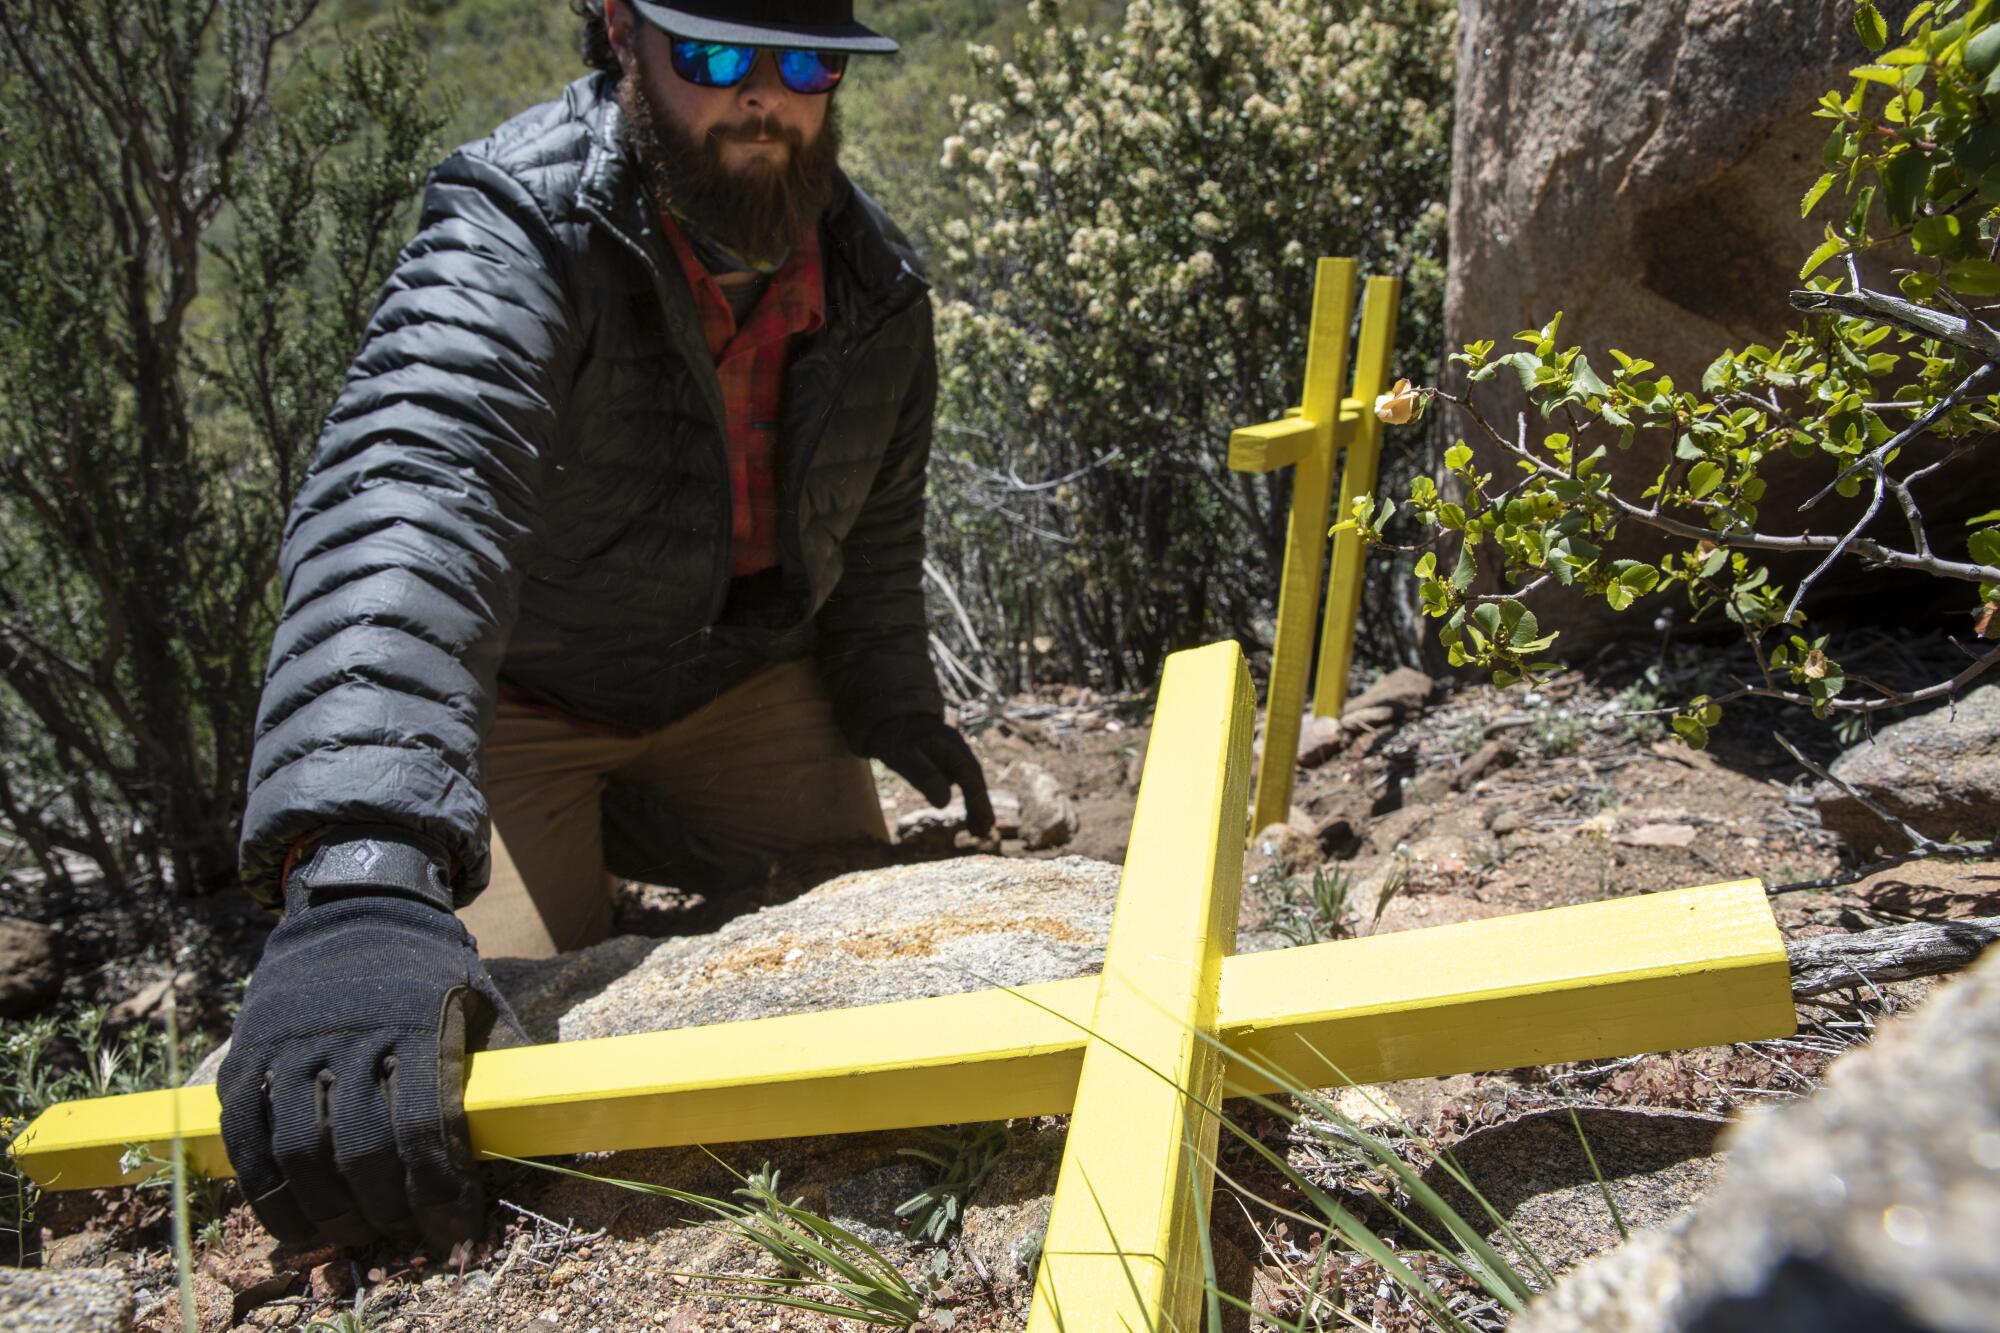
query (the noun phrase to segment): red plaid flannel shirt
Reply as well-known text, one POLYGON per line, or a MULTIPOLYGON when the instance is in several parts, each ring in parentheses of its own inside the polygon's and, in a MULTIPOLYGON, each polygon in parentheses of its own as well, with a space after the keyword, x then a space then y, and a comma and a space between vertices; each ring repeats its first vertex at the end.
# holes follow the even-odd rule
POLYGON ((817 332, 826 320, 818 229, 811 229, 770 283, 739 329, 718 280, 704 267, 671 217, 662 213, 662 229, 673 248, 692 289, 722 393, 726 414, 733 517, 731 575, 738 578, 780 563, 776 473, 784 380, 796 340, 817 332))

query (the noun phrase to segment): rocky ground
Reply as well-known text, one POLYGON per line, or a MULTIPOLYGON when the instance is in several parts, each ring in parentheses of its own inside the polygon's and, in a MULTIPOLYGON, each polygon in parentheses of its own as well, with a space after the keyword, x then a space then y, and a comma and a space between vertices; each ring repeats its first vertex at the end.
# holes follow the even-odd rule
MULTIPOLYGON (((1702 753, 1666 738, 1644 692, 1615 693, 1597 679, 1631 680, 1639 663, 1610 661, 1528 691, 1441 687, 1411 672, 1389 675, 1355 700, 1343 724, 1306 727, 1291 820, 1256 834, 1245 869, 1243 947, 1428 926, 1751 875, 1780 886, 1826 875, 1854 856, 1818 818, 1811 776, 1763 736, 1770 720, 1751 712, 1702 753)), ((494 1166, 489 1233, 454 1256, 278 1250, 228 1188, 204 1204, 213 1224, 199 1248, 195 1292, 203 1330, 280 1327, 504 1333, 630 1329, 804 1329, 842 1326, 826 1315, 740 1304, 698 1273, 773 1271, 744 1240, 684 1226, 685 1206, 520 1167, 494 1166)), ((1557 1272, 1617 1242, 1617 1226, 1577 1147, 1573 1107, 1631 1227, 1668 1219, 1714 1180, 1717 1132, 1743 1106, 1797 1100, 1886 1014, 1918 1005, 1934 982, 1861 987, 1804 1009, 1798 1038, 1588 1064, 1498 1071, 1344 1091, 1340 1105, 1421 1169, 1445 1146, 1557 1272)), ((687 938, 671 957, 719 994, 746 995, 715 940, 744 957, 749 932, 782 922, 810 946, 816 885, 847 869, 968 857, 954 882, 1003 904, 1010 923, 966 927, 974 908, 953 908, 963 932, 1018 930, 1066 943, 1052 951, 994 935, 992 966, 1018 965, 1022 981, 1090 969, 1090 937, 1100 944, 1115 876, 1069 857, 1121 860, 1148 735, 1150 700, 1069 687, 966 712, 1003 816, 1002 837, 980 845, 885 773, 883 805, 904 839, 892 852, 816 858, 785 869, 764 892, 723 904, 664 887, 626 886, 620 927, 633 936, 687 938), (1021 924, 1030 889, 1049 904, 1046 924, 1021 924)), ((868 1237, 918 1288, 928 1328, 1019 1328, 1061 1140, 1061 1120, 1050 1117, 933 1142, 909 1133, 728 1146, 720 1155, 735 1169, 775 1168, 781 1189, 868 1237), (933 1245, 896 1208, 938 1181, 938 1168, 901 1150, 925 1146, 986 1173, 960 1200, 963 1224, 933 1245)), ((188 1032, 220 1037, 267 923, 241 903, 133 904, 85 895, 34 899, 8 967, 42 1012, 108 1004, 102 1049, 157 1022, 169 988, 188 1032), (65 962, 41 978, 31 955, 53 941, 65 962)), ((1428 1326, 1376 1265, 1272 1208, 1302 1201, 1244 1142, 1225 1139, 1213 1232, 1224 1285, 1287 1320, 1338 1301, 1351 1316, 1384 1330, 1428 1326)), ((180 1328, 162 1189, 44 1196, 36 1219, 48 1269, 117 1268, 129 1277, 140 1329, 180 1328)), ((1833 890, 1780 892, 1773 904, 1789 938, 1917 919, 2000 913, 2000 867, 1928 864, 1890 870, 1833 890)), ((1384 1208, 1398 1196, 1380 1173, 1247 1102, 1231 1106, 1236 1120, 1406 1251, 1422 1248, 1384 1208)), ((612 1155, 572 1166, 723 1195, 738 1181, 694 1149, 612 1155)), ((635 964, 653 945, 627 939, 555 973, 513 979, 547 997, 549 1029, 576 1036, 578 977, 635 964)), ((862 983, 836 977, 788 984, 784 970, 805 947, 771 955, 770 995, 839 995, 862 983)), ((1447 1273, 1470 1327, 1499 1328, 1504 1313, 1447 1273)), ((41 1033, 44 1066, 77 1058, 54 1033, 41 1033)), ((17 1082, 28 1027, 7 1025, 17 1082)), ((1830 761, 1837 747, 1823 735, 1807 757, 1830 761)), ((686 970, 652 983, 684 992, 686 970)))

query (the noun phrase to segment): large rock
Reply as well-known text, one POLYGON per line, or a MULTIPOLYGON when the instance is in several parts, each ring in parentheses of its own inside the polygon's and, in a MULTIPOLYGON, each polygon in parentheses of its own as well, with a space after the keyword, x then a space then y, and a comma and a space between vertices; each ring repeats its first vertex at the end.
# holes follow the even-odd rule
POLYGON ((74 1269, 57 1272, 0 1267, 0 1328, 10 1333, 128 1333, 133 1327, 133 1298, 122 1273, 112 1268, 74 1269))
POLYGON ((20 918, 0 917, 0 1017, 12 1018, 26 1016, 42 1008, 55 998, 60 988, 60 971, 57 965, 53 932, 46 926, 20 918))
MULTIPOLYGON (((1619 1222, 1632 1229, 1668 1222, 1705 1193, 1721 1172, 1714 1144, 1726 1121, 1688 1112, 1621 1107, 1582 1107, 1571 1110, 1539 1110, 1473 1132, 1451 1146, 1452 1159, 1509 1228, 1551 1271, 1560 1272, 1620 1243, 1619 1222), (1600 1173, 1619 1211, 1614 1218, 1598 1182, 1600 1173)), ((1441 1165, 1433 1165, 1424 1177, 1452 1206, 1506 1252, 1502 1231, 1441 1165)))
POLYGON ((856 873, 820 886, 794 900, 739 917, 712 933, 664 940, 623 937, 551 960, 497 960, 493 975, 537 1040, 572 1040, 900 1000, 977 989, 992 983, 1020 985, 1094 972, 1101 964, 1120 873, 1118 867, 1077 856, 1040 861, 973 856, 856 873))
MULTIPOLYGON (((1957 834, 1981 840, 2000 836, 2000 684, 1978 686, 1954 704, 1888 725, 1842 754, 1829 771, 1928 837, 1943 841, 1957 834)), ((1831 784, 1821 783, 1813 793, 1823 824, 1841 834, 1855 851, 1867 858, 1879 847, 1892 852, 1907 850, 1907 840, 1861 802, 1831 784)))
MULTIPOLYGON (((1821 239, 1824 216, 1800 219, 1798 200, 1819 173, 1827 125, 1809 113, 1824 90, 1848 86, 1847 70, 1868 59, 1851 28, 1852 6, 1838 3, 1773 4, 1763 0, 1466 0, 1461 8, 1446 307, 1447 346, 1489 338, 1508 351, 1513 334, 1563 313, 1560 345, 1578 344, 1608 379, 1611 346, 1652 361, 1680 385, 1696 385, 1705 366, 1725 348, 1775 342, 1797 322, 1786 301, 1801 262, 1821 239)), ((1565 656, 1610 633, 1644 631, 1653 614, 1621 618, 1602 601, 1550 591, 1531 600, 1544 629, 1562 629, 1565 656)), ((1761 522, 1775 530, 1801 531, 1795 505, 1831 478, 1818 462, 1788 468, 1783 459, 1769 474, 1761 522)), ((1611 453, 1608 464, 1634 499, 1661 467, 1669 441, 1611 453)), ((1511 375, 1478 393, 1488 419, 1510 433, 1523 402, 1511 375)), ((1515 467, 1464 419, 1449 421, 1497 476, 1515 476, 1515 467)), ((1860 502, 1830 498, 1811 512, 1816 532, 1858 516, 1860 502)), ((1923 498, 1938 533, 1945 533, 1950 483, 1929 486, 1923 498)), ((1637 556, 1664 548, 1628 523, 1619 542, 1637 556)), ((1884 4, 1893 33, 1908 4, 1884 4)), ((1846 596, 1852 585, 1835 578, 1824 590, 1846 596)), ((1906 600, 1913 580, 1903 574, 1894 586, 1906 600)))
POLYGON ((1990 951, 1982 963, 1912 1016, 1885 1025, 1873 1044, 1837 1060, 1820 1090, 1801 1102, 1755 1116, 1725 1140, 1730 1152, 1722 1181, 1704 1201, 1665 1230, 1642 1233, 1623 1249, 1582 1266, 1510 1326, 1513 1333, 1737 1333, 1967 1333, 1994 1328, 2000 1300, 2000 1007, 2000 951, 1990 951))

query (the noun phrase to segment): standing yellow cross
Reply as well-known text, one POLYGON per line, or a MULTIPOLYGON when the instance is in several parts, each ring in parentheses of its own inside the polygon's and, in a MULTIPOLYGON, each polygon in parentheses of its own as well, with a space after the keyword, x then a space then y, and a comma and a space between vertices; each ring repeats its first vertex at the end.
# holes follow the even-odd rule
MULTIPOLYGON (((477 1053, 470 1059, 464 1100, 475 1149, 521 1156, 867 1131, 1069 1112, 1070 1127, 1037 1282, 1031 1330, 1194 1329, 1203 1282, 1191 1228, 1205 1207, 1217 1127, 1196 1102, 1275 1086, 1222 1054, 1205 1037, 1306 1087, 1338 1082, 1327 1062, 1359 1083, 1786 1036, 1796 1029, 1786 953, 1760 884, 1754 880, 1233 957, 1254 704, 1239 647, 1225 643, 1173 655, 1167 664, 1102 975, 1042 984, 660 1032, 477 1053)), ((66 1103, 47 1110, 13 1144, 17 1164, 44 1189, 129 1184, 118 1163, 125 1145, 145 1142, 164 1158, 177 1132, 197 1169, 227 1176, 214 1089, 201 1086, 66 1103)))
MULTIPOLYGON (((1402 282, 1396 277, 1370 277, 1367 283, 1351 391, 1343 401, 1339 390, 1349 353, 1349 329, 1357 272, 1354 260, 1322 258, 1318 263, 1301 406, 1280 420, 1233 431, 1229 443, 1228 465, 1235 471, 1266 472, 1291 465, 1295 470, 1266 711, 1265 734, 1250 831, 1287 821, 1306 684, 1319 617, 1318 595, 1329 524, 1335 455, 1345 455, 1335 521, 1348 519, 1355 498, 1375 492, 1382 428, 1371 407, 1387 384, 1402 282)), ((1337 717, 1344 707, 1360 600, 1363 548, 1350 528, 1336 535, 1324 617, 1324 636, 1313 695, 1315 717, 1337 717)))

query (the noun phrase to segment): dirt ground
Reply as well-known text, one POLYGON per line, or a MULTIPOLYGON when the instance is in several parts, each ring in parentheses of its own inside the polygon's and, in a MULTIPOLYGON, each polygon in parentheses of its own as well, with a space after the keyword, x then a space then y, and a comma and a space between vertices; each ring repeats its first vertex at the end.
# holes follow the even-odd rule
MULTIPOLYGON (((1532 692, 1475 686, 1445 692, 1402 721, 1345 733, 1324 762, 1298 772, 1291 820, 1251 839, 1240 922, 1246 943, 1409 929, 1751 876, 1775 887, 1836 871, 1842 852, 1816 821, 1802 769, 1746 725, 1715 752, 1690 752, 1608 687, 1573 672, 1532 692), (1308 910, 1314 872, 1347 890, 1337 924, 1308 910)), ((358 1256, 275 1248, 230 1189, 197 1265, 202 1329, 302 1327, 352 1311, 359 1291, 369 1318, 325 1327, 436 1333, 548 1333, 552 1330, 844 1328, 826 1315, 731 1304, 675 1273, 755 1268, 747 1246, 672 1227, 664 1211, 626 1196, 611 1204, 524 1168, 494 1167, 492 1225, 481 1242, 447 1260, 383 1248, 358 1256)), ((1801 1095, 1881 1014, 1918 1004, 1932 983, 1909 981, 1807 1007, 1799 1040, 1388 1084, 1375 1091, 1404 1123, 1394 1131, 1413 1162, 1474 1132, 1547 1106, 1639 1106, 1719 1115, 1801 1095)), ((122 1005, 119 1022, 154 1022, 162 987, 173 984, 189 1026, 220 1036, 269 923, 242 902, 133 907, 85 897, 49 906, 74 960, 64 1002, 122 1005)), ((1003 855, 1123 857, 1147 745, 1150 698, 1101 696, 1073 685, 967 712, 966 723, 993 787, 1016 790, 1032 764, 1049 771, 1077 809, 1078 829, 1067 845, 1031 852, 1008 838, 1003 855)), ((1245 1143, 1225 1142, 1213 1229, 1230 1286, 1278 1316, 1297 1319, 1315 1290, 1347 1292, 1347 1310, 1385 1330, 1421 1325, 1372 1262, 1348 1252, 1315 1269, 1320 1237, 1253 1201, 1299 1202, 1245 1143)), ((179 1329, 162 1190, 46 1196, 39 1211, 51 1266, 116 1263, 134 1275, 144 1330, 179 1329)), ((2000 913, 2000 868, 1926 864, 1829 891, 1778 893, 1773 904, 1787 938, 1910 920, 2000 913)), ((884 1252, 932 1276, 929 1328, 1016 1328, 1024 1293, 1002 1293, 961 1244, 931 1248, 884 1231, 884 1252)), ((729 905, 628 885, 622 925, 649 935, 704 927, 719 912, 793 894, 858 861, 833 857, 789 867, 766 891, 729 905)), ((1323 1154, 1273 1114, 1243 1104, 1242 1123, 1394 1236, 1379 1182, 1323 1154)), ((894 1165, 884 1137, 744 1148, 819 1177, 894 1165)), ((885 774, 880 785, 891 822, 924 804, 904 782, 885 774)), ((591 1170, 670 1172, 661 1155, 625 1154, 591 1170)), ((1505 1320, 1486 1311, 1470 1326, 1497 1329, 1505 1320)))

